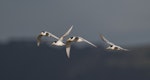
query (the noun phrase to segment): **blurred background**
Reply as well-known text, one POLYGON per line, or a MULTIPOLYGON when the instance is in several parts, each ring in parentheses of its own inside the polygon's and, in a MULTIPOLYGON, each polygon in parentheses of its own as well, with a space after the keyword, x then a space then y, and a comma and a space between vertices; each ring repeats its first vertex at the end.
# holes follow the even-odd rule
POLYGON ((150 36, 149 38, 150 30, 150 9, 149 0, 85 0, 23 0, 0 0, 0 64, 0 80, 64 80, 136 80, 149 80, 150 78, 150 36), (43 37, 42 42, 40 47, 36 47, 36 38, 38 34, 42 31, 48 31, 59 37, 63 34, 69 29, 71 25, 74 25, 73 29, 70 34, 67 38, 73 36, 80 36, 90 41, 98 46, 98 48, 94 48, 84 43, 73 44, 71 51, 71 57, 69 60, 66 56, 65 47, 58 47, 50 46, 50 43, 56 39, 43 37), (99 37, 100 34, 103 34, 106 38, 114 43, 130 50, 129 52, 119 51, 107 51, 105 48, 106 46, 99 37))

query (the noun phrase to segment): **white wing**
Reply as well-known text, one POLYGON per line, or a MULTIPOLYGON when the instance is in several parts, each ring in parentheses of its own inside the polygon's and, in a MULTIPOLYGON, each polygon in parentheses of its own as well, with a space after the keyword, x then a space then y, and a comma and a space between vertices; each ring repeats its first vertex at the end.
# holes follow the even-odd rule
POLYGON ((125 49, 121 47, 116 45, 113 43, 109 41, 102 35, 100 35, 101 39, 105 42, 110 45, 113 45, 117 47, 121 50, 128 51, 128 49, 125 49))
POLYGON ((95 47, 98 47, 92 43, 81 37, 78 38, 85 42, 95 47))
POLYGON ((59 40, 62 41, 63 41, 63 38, 68 35, 69 35, 69 34, 71 31, 73 27, 73 24, 70 29, 62 36, 61 36, 59 40))
POLYGON ((69 40, 67 43, 66 41, 66 53, 68 58, 70 58, 70 55, 71 43, 69 40))
POLYGON ((130 51, 128 49, 124 49, 124 48, 121 50, 128 51, 130 51))
POLYGON ((60 38, 56 36, 49 32, 46 33, 48 33, 48 37, 52 37, 56 39, 58 39, 60 38))
POLYGON ((109 41, 102 35, 100 35, 100 38, 105 42, 110 45, 115 45, 115 44, 109 41))
POLYGON ((118 46, 120 50, 126 51, 130 51, 127 49, 125 49, 119 46, 118 46))

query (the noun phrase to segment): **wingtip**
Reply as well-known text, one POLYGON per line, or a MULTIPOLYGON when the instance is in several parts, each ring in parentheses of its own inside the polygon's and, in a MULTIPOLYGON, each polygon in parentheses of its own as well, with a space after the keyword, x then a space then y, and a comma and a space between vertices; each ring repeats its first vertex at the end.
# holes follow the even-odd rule
POLYGON ((96 44, 95 46, 94 44, 93 47, 97 48, 96 44))
POLYGON ((67 53, 67 58, 70 59, 70 54, 67 53))
POLYGON ((100 38, 104 41, 105 41, 104 38, 103 34, 100 34, 100 38))
POLYGON ((40 45, 40 43, 37 43, 38 48, 40 45))
POLYGON ((71 30, 73 27, 73 25, 71 25, 70 28, 71 30))
POLYGON ((70 47, 69 46, 71 45, 67 46, 66 44, 66 53, 68 60, 70 57, 70 47))
POLYGON ((68 59, 70 59, 70 56, 67 56, 68 59))
POLYGON ((73 25, 70 26, 73 28, 73 25))
POLYGON ((127 49, 123 50, 126 51, 130 51, 127 49))
POLYGON ((103 34, 98 35, 101 37, 99 38, 103 38, 104 37, 103 34))

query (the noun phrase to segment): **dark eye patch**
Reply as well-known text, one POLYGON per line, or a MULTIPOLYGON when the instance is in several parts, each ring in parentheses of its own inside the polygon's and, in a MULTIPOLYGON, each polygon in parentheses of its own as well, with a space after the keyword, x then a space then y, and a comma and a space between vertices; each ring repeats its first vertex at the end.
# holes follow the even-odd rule
POLYGON ((113 45, 110 45, 110 47, 113 47, 113 45))
POLYGON ((46 33, 46 36, 50 35, 48 34, 50 33, 46 33))
POLYGON ((73 39, 73 37, 69 37, 72 39, 73 39))

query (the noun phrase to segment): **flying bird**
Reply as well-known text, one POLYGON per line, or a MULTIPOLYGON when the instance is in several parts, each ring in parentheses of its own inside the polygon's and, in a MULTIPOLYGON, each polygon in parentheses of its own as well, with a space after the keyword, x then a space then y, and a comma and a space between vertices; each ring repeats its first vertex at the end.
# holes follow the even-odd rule
POLYGON ((116 45, 113 43, 109 41, 102 35, 100 35, 100 37, 104 42, 108 44, 108 47, 105 49, 114 50, 119 50, 128 51, 128 49, 125 49, 117 45, 116 45))
POLYGON ((64 46, 65 44, 63 41, 63 40, 65 36, 66 38, 67 34, 68 36, 71 31, 73 27, 73 25, 72 25, 69 30, 56 41, 53 42, 52 45, 59 46, 64 46))
POLYGON ((81 37, 79 37, 73 36, 75 37, 71 37, 67 39, 66 44, 66 49, 67 57, 70 58, 70 54, 71 44, 73 42, 85 42, 95 47, 98 47, 92 43, 81 37))
POLYGON ((52 37, 56 39, 60 39, 59 38, 51 33, 46 31, 42 31, 37 37, 37 46, 39 46, 41 41, 41 39, 43 36, 52 37))

